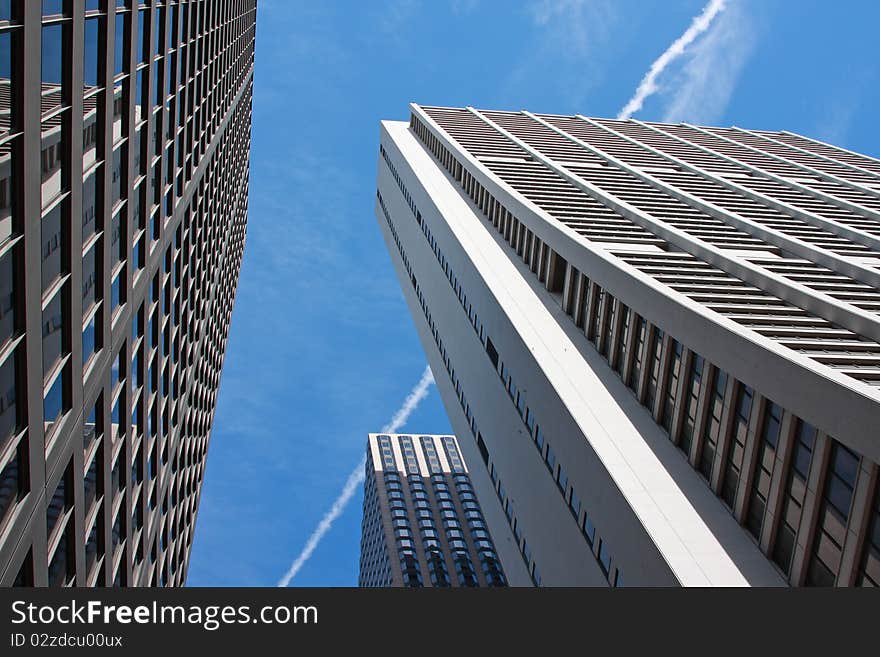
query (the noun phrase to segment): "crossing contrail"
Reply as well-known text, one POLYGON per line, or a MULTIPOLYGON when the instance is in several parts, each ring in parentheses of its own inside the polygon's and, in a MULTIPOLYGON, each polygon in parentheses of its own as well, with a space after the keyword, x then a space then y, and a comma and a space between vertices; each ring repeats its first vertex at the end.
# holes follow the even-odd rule
MULTIPOLYGON (((309 537, 304 547, 283 577, 277 583, 277 587, 286 587, 308 561, 324 536, 331 528, 333 523, 343 511, 358 488, 363 483, 365 475, 366 456, 364 456, 358 465, 350 474, 345 483, 341 492, 309 537)), ((426 396, 429 387, 434 381, 430 367, 426 366, 423 374, 389 422, 380 431, 384 433, 394 433, 405 424, 411 414, 426 396)))
POLYGON ((686 31, 667 48, 652 64, 649 70, 640 83, 631 99, 625 105, 618 115, 617 119, 626 119, 641 109, 646 98, 658 91, 657 79, 671 62, 683 55, 686 49, 697 37, 708 29, 715 17, 726 8, 726 0, 710 0, 701 13, 695 17, 686 31))

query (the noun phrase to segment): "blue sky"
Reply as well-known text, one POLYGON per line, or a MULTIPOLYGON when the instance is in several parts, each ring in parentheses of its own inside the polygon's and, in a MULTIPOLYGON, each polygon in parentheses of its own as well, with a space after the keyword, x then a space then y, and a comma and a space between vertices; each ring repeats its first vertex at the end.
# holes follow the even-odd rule
MULTIPOLYGON (((368 433, 386 424, 421 374, 426 362, 373 215, 380 119, 408 119, 408 102, 613 116, 625 105, 652 63, 702 11, 705 0, 569 0, 495 3, 486 0, 331 2, 259 0, 248 237, 227 350, 189 572, 188 585, 271 586, 285 573, 361 458, 368 433)), ((875 27, 880 24, 880 3, 869 0, 832 3, 804 0, 730 0, 708 29, 658 79, 660 88, 634 117, 800 132, 869 154, 880 155, 877 108, 880 103, 880 50, 875 27)), ((357 494, 292 584, 307 586, 351 586, 357 583, 362 495, 357 494)), ((413 431, 449 432, 449 424, 434 388, 406 425, 413 431)))

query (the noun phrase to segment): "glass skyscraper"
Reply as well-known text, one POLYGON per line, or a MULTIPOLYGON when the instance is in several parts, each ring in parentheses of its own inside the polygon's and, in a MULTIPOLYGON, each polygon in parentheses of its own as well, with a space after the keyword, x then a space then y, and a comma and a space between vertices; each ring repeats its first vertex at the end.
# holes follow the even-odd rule
POLYGON ((101 586, 180 585, 184 583, 227 334, 245 239, 256 1, 13 0, 0 6, 0 584, 101 586))

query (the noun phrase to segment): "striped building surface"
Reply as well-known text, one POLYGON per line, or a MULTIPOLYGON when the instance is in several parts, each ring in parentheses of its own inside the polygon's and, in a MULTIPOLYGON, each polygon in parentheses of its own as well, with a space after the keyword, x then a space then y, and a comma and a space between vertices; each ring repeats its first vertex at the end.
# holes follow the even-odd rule
POLYGON ((473 479, 511 584, 700 585, 875 585, 880 576, 880 161, 793 134, 568 116, 412 105, 410 123, 382 123, 376 213, 462 450, 475 463, 473 479))

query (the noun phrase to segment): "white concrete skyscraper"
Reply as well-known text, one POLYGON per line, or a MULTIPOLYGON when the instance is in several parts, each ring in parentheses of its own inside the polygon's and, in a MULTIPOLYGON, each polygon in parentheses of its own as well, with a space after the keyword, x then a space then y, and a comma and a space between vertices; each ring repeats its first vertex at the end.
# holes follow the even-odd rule
POLYGON ((880 445, 880 161, 789 133, 411 105, 411 122, 382 122, 376 213, 397 272, 510 585, 873 585, 880 582, 880 517, 877 480, 880 445))

